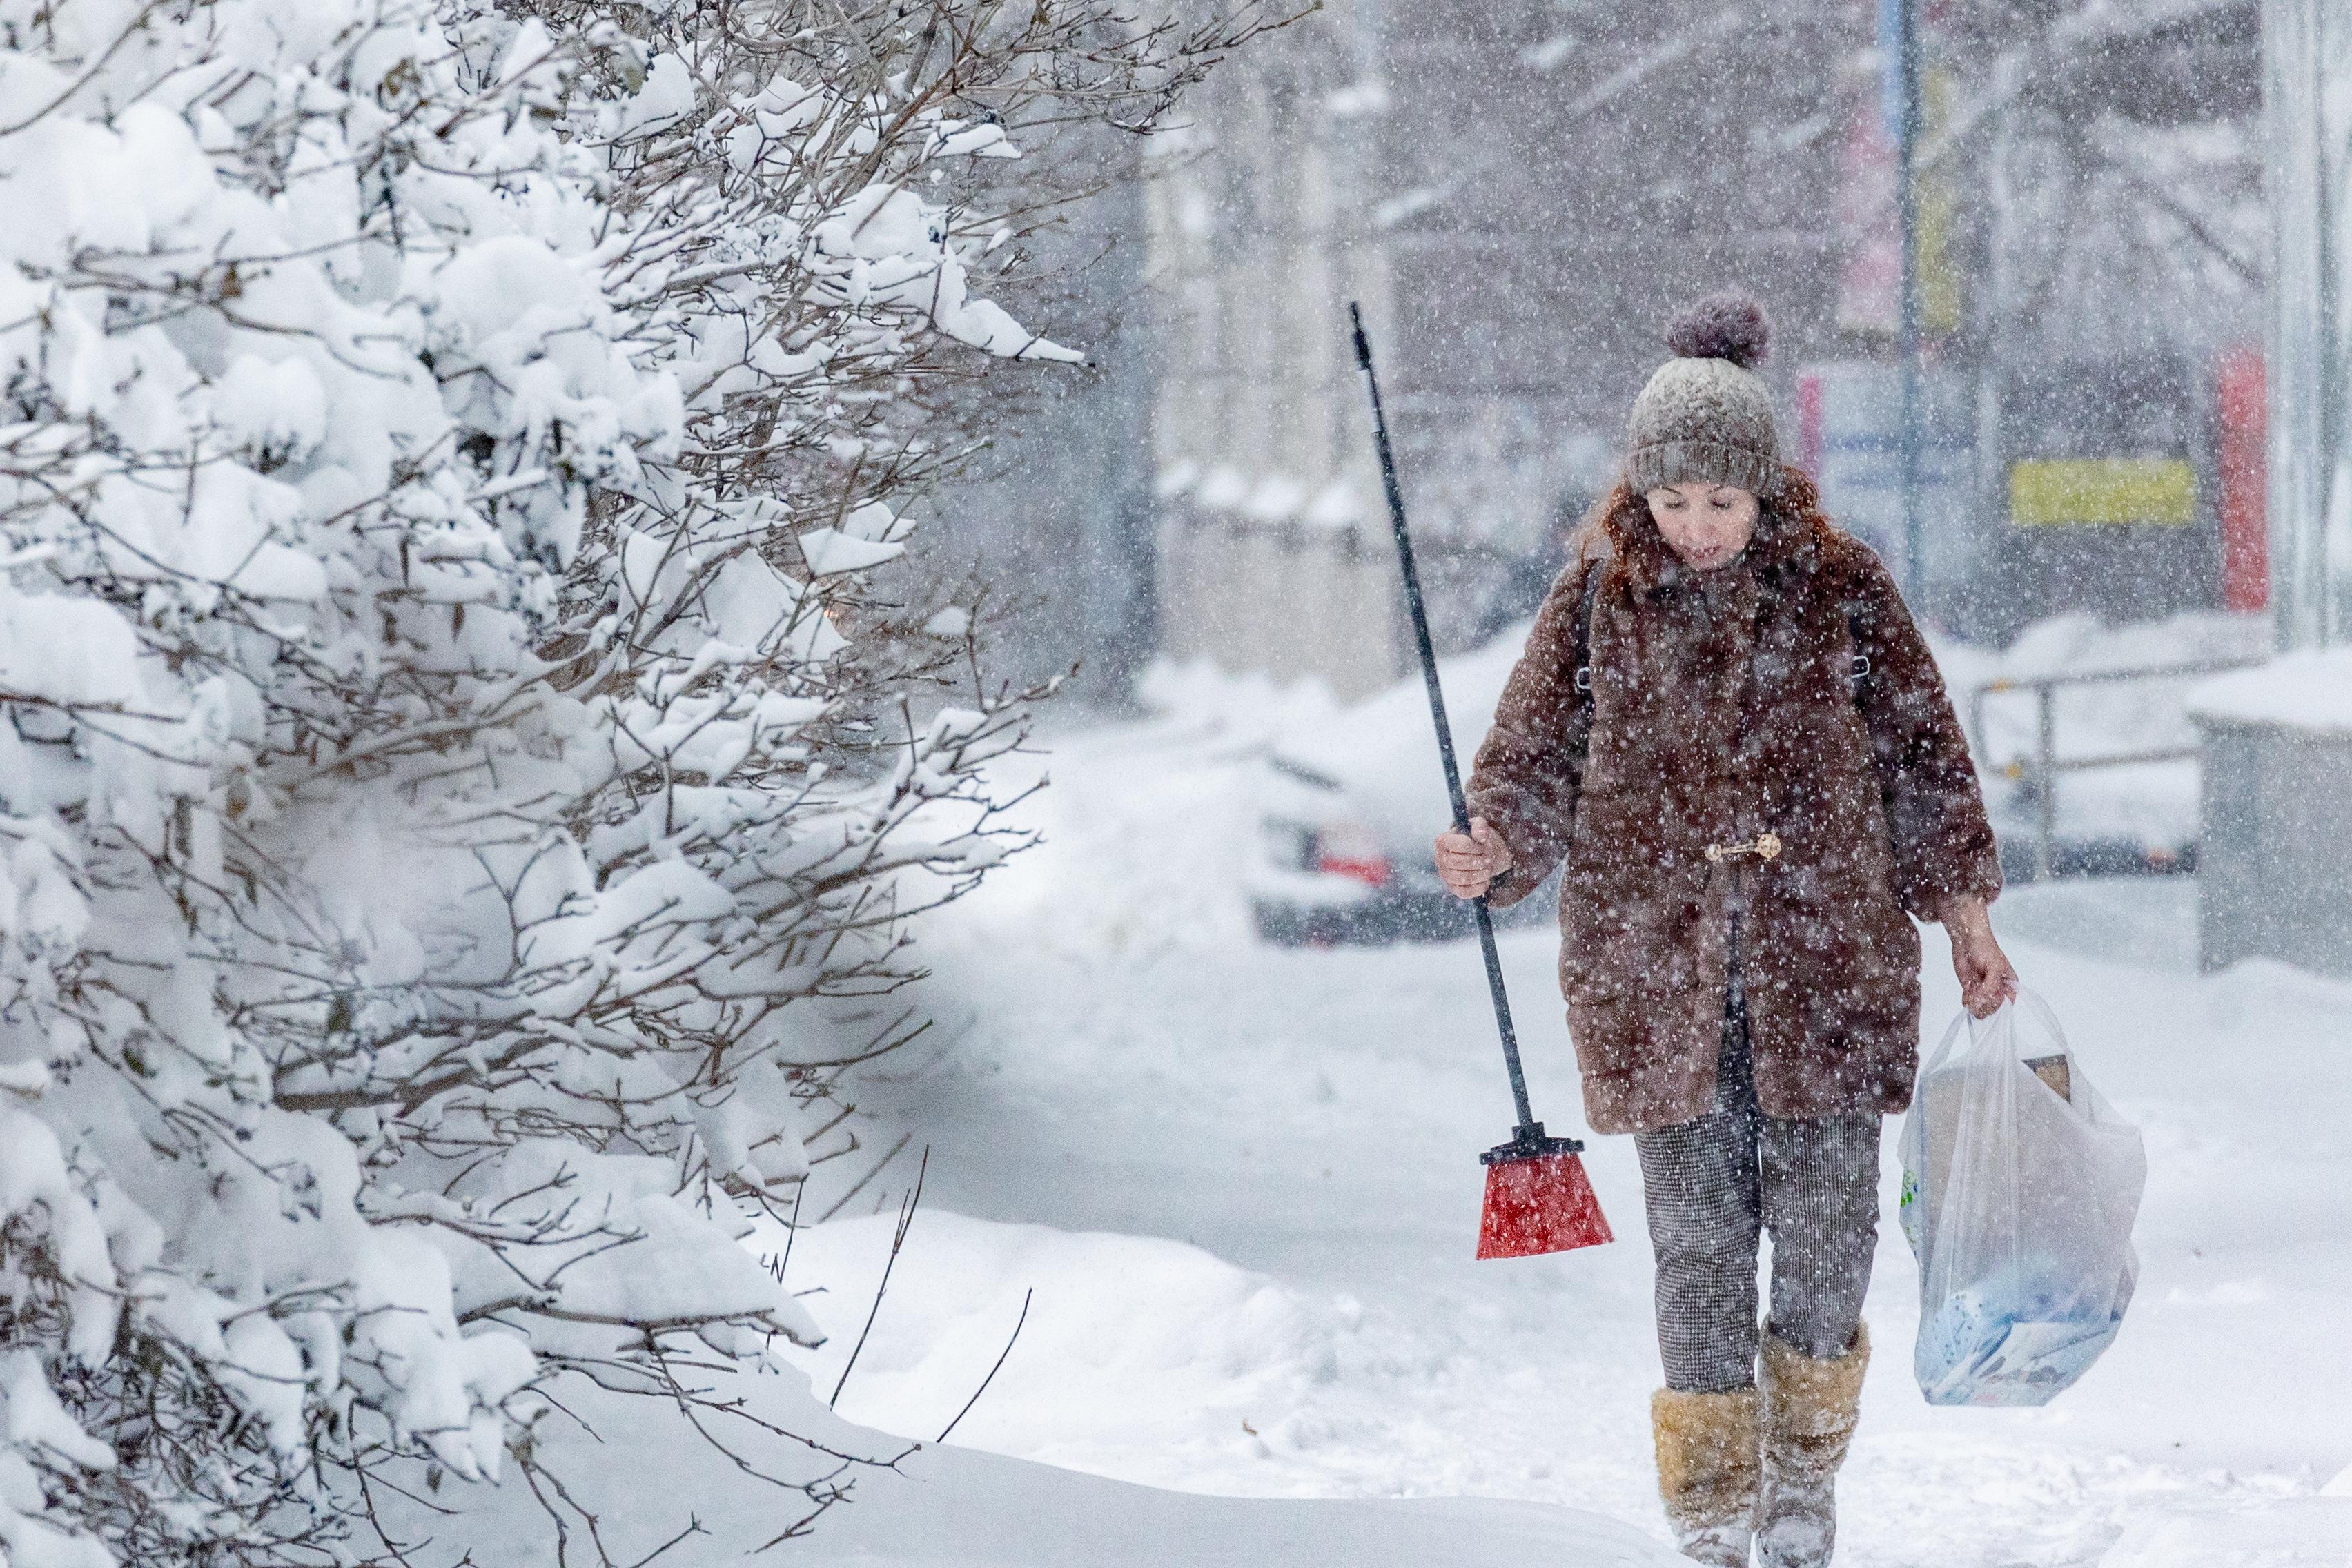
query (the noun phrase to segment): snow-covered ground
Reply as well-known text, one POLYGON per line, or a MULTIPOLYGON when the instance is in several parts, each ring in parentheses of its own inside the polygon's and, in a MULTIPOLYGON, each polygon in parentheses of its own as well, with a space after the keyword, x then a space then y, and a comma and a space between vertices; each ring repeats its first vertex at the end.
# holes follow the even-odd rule
POLYGON ((571 1511, 568 1551, 559 1546, 541 1505, 523 1486, 444 1490, 434 1502, 382 1496, 385 1521, 422 1561, 531 1568, 586 1563, 678 1564, 685 1568, 770 1562, 806 1568, 1455 1568, 1463 1563, 1541 1563, 1549 1568, 1671 1568, 1672 1559, 1637 1528, 1553 1505, 1500 1499, 1353 1497, 1297 1500, 1203 1495, 1148 1487, 961 1447, 917 1446, 830 1415, 798 1376, 752 1376, 725 1392, 737 1414, 704 1413, 705 1429, 726 1441, 738 1464, 648 1414, 642 1401, 566 1380, 562 1415, 536 1435, 541 1458, 568 1474, 571 1495, 593 1507, 597 1551, 587 1548, 588 1521, 571 1511), (808 1526, 809 1499, 763 1479, 835 1478, 848 1496, 808 1526))
MULTIPOLYGON (((1180 706, 1152 721, 1062 732, 1040 763, 1055 783, 1028 805, 1050 840, 928 928, 936 1038, 879 1065, 866 1102, 930 1146, 929 1189, 838 1409, 856 1422, 932 1439, 988 1373, 1029 1300, 1020 1339, 950 1444, 1167 1489, 1262 1498, 1480 1498, 1586 1510, 1660 1542, 1645 1404, 1657 1377, 1639 1186, 1628 1140, 1596 1140, 1587 1159, 1620 1239, 1612 1247, 1508 1264, 1471 1261, 1481 1150, 1507 1131, 1508 1108, 1475 952, 1465 945, 1288 952, 1255 944, 1240 889, 1254 853, 1255 750, 1287 721, 1279 693, 1192 681, 1180 706)), ((2026 980, 2058 1008, 2088 1073, 2145 1130, 2150 1156, 2139 1295, 2116 1347, 2077 1386, 2044 1410, 1929 1410, 1910 1381, 1916 1279, 1889 1208, 1867 1311, 1879 1347, 1844 1494, 1843 1563, 1860 1568, 2352 1563, 2352 1500, 2317 1496, 2352 1460, 2352 986, 2259 964, 2209 978, 2194 972, 2194 883, 2161 879, 2015 890, 1995 915, 2026 980)), ((806 1361, 829 1394, 865 1321, 916 1151, 908 1151, 835 1219, 799 1236, 791 1267, 835 1340, 806 1361)), ((1580 1125, 1547 931, 1510 933, 1504 950, 1538 1110, 1560 1131, 1580 1125)), ((1074 1492, 1059 1480, 1035 1493, 1040 1562, 1060 1562, 1068 1507, 1117 1521, 1181 1506, 1154 1492, 1074 1492)), ((1580 1515, 1462 1509, 1445 1528, 1465 1550, 1522 1527, 1617 1553, 1628 1537, 1580 1515)), ((1957 992, 1931 932, 1927 1024, 1940 1032, 1957 992)), ((885 1526, 882 1505, 825 1521, 841 1547, 885 1526)), ((1272 1509, 1216 1529, 1297 1531, 1298 1515, 1272 1509)))

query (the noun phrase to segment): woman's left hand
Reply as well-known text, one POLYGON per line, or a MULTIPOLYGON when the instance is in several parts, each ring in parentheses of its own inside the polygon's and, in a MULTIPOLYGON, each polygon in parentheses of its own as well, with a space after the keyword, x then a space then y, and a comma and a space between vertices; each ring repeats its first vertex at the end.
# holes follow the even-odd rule
POLYGON ((1987 904, 1981 898, 1954 898, 1944 906, 1940 918, 1950 941, 1953 963, 1967 1010, 1975 1017, 1986 1018, 2017 995, 2017 973, 1992 934, 1987 904))

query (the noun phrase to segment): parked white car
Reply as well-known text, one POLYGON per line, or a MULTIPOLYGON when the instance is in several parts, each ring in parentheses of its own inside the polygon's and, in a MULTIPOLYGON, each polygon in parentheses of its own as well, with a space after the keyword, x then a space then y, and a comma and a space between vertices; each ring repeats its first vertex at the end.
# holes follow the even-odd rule
MULTIPOLYGON (((1265 940, 1291 943, 1381 942, 1455 937, 1472 930, 1469 906, 1447 894, 1435 874, 1430 845, 1451 816, 1422 679, 1416 676, 1275 741, 1265 762, 1261 861, 1250 889, 1258 931, 1265 940)), ((1477 650, 1441 661, 1441 677, 1465 778, 1531 624, 1521 620, 1477 650)), ((1554 900, 1541 892, 1496 915, 1504 923, 1550 919, 1554 900)))

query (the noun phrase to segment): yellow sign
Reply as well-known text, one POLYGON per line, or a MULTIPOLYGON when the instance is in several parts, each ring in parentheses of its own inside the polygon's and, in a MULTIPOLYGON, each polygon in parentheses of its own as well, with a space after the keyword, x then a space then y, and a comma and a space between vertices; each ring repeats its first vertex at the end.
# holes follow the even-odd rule
POLYGON ((2011 517, 2013 523, 2033 525, 2095 524, 2188 525, 2196 520, 2195 476, 2189 461, 2158 458, 2017 461, 2011 468, 2011 517))
MULTIPOLYGON (((1951 247, 1958 204, 1953 183, 1941 165, 1915 174, 1917 281, 1921 330, 1929 336, 1948 337, 1958 331, 1962 317, 1961 275, 1951 247)), ((1922 85, 1922 142, 1933 143, 1944 134, 1958 94, 1955 76, 1948 70, 1932 68, 1926 72, 1922 85)))

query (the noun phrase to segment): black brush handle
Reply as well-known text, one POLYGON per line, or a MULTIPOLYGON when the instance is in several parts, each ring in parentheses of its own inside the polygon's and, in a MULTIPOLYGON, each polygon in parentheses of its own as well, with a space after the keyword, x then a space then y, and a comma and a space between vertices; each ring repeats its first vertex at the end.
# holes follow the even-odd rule
MULTIPOLYGON (((1456 832, 1469 833, 1470 823, 1439 675, 1370 347, 1357 302, 1349 302, 1349 312, 1357 362, 1366 379, 1373 416, 1376 448, 1403 580, 1405 595, 1436 734, 1456 832)), ((1528 1143, 1543 1141, 1543 1128, 1532 1116, 1486 897, 1483 893, 1473 900, 1491 996, 1518 1119, 1517 1142, 1528 1143)))

